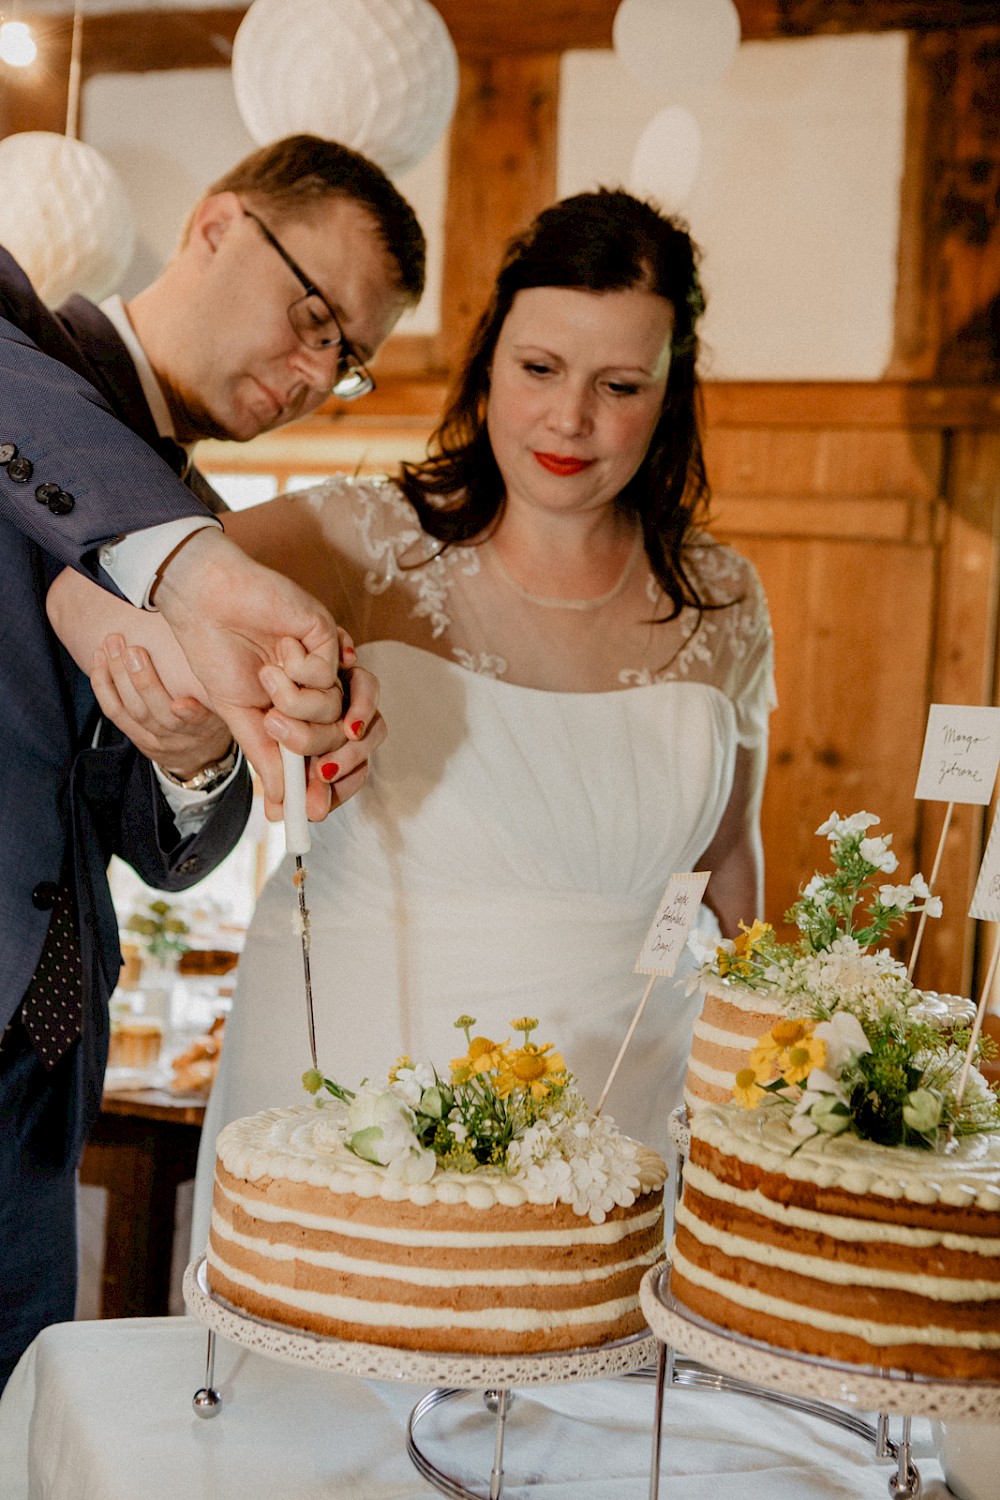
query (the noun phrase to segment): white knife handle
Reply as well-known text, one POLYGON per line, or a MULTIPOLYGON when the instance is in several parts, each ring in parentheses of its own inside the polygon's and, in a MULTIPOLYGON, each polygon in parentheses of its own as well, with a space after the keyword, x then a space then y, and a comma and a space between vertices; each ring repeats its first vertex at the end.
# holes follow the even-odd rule
POLYGON ((284 792, 283 815, 287 852, 296 855, 306 854, 312 846, 306 810, 306 774, 304 757, 280 746, 284 776, 284 792))

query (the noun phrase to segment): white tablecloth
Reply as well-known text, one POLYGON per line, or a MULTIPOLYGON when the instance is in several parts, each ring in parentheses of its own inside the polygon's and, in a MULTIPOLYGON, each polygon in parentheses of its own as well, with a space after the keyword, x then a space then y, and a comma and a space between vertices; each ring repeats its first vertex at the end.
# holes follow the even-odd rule
MULTIPOLYGON (((191 1394, 203 1383, 206 1333, 193 1319, 181 1318, 62 1324, 45 1331, 22 1358, 0 1403, 0 1497, 4 1500, 362 1500, 427 1500, 436 1493, 417 1473, 405 1452, 405 1421, 423 1391, 417 1386, 363 1380, 276 1362, 218 1340, 216 1380, 226 1402, 218 1416, 205 1422, 192 1413, 191 1394)), ((673 1388, 665 1396, 661 1500, 884 1500, 891 1467, 875 1461, 870 1445, 831 1426, 745 1398, 673 1388)), ((653 1384, 629 1379, 517 1392, 506 1426, 504 1496, 508 1500, 644 1500, 648 1496, 653 1384)), ((492 1461, 494 1425, 479 1396, 468 1395, 437 1409, 418 1429, 420 1444, 434 1461, 485 1495, 492 1461)), ((925 1483, 923 1500, 947 1500, 950 1494, 930 1453, 927 1425, 914 1422, 915 1453, 925 1483)))

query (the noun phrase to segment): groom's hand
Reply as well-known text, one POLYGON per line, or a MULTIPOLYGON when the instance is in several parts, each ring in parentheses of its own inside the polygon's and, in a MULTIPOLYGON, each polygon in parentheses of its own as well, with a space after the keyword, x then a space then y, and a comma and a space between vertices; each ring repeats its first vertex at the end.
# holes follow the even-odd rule
MULTIPOLYGON (((207 528, 192 534, 164 564, 151 601, 164 614, 219 717, 223 718, 262 778, 266 802, 274 812, 284 800, 279 741, 298 753, 314 757, 320 765, 344 745, 347 738, 338 724, 342 712, 339 633, 331 615, 318 601, 285 577, 253 561, 216 528, 207 528), (281 711, 269 715, 273 700, 265 684, 268 667, 281 668, 295 688, 295 718, 281 711)), ((314 821, 326 816, 331 804, 329 785, 319 785, 314 774, 307 808, 314 821)))

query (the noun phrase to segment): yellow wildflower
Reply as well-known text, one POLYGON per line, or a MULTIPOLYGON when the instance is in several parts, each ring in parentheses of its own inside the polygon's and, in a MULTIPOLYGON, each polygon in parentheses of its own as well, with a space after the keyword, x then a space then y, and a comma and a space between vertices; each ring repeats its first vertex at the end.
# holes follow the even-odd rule
POLYGON ((389 1069, 388 1079, 390 1083, 394 1083, 398 1081, 399 1070, 412 1069, 413 1065, 412 1060, 405 1054, 398 1057, 393 1067, 389 1069))
POLYGON ((780 1047, 784 1048, 793 1045, 808 1035, 812 1029, 804 1021, 786 1018, 777 1023, 772 1029, 771 1035, 780 1047))
POLYGON ((770 924, 755 919, 749 929, 741 920, 739 924, 740 932, 734 942, 735 956, 740 959, 752 959, 754 948, 768 932, 772 931, 770 924))
POLYGON ((749 1064, 762 1082, 769 1082, 778 1074, 777 1062, 782 1049, 773 1041, 773 1035, 770 1033, 756 1044, 749 1054, 749 1064))
POLYGON ((543 1098, 553 1086, 565 1082, 566 1068, 561 1054, 553 1051, 551 1044, 540 1045, 527 1043, 523 1047, 508 1052, 504 1057, 497 1084, 497 1092, 502 1098, 519 1089, 528 1091, 536 1099, 543 1098))
POLYGON ((497 1042, 485 1037, 476 1037, 471 1040, 467 1054, 462 1057, 453 1059, 450 1064, 453 1081, 464 1081, 471 1076, 497 1072, 502 1064, 508 1042, 497 1042))
POLYGON ((512 1030, 522 1032, 526 1039, 530 1032, 536 1029, 539 1023, 537 1019, 529 1017, 523 1017, 509 1021, 512 1030))
POLYGON ((760 1085, 761 1079, 756 1069, 752 1065, 739 1070, 735 1076, 735 1086, 733 1092, 734 1100, 743 1107, 750 1109, 756 1108, 765 1096, 765 1091, 760 1085))
POLYGON ((804 1035, 785 1049, 778 1058, 778 1071, 788 1085, 797 1085, 803 1083, 813 1069, 824 1069, 826 1061, 826 1045, 824 1041, 814 1036, 810 1027, 804 1035))

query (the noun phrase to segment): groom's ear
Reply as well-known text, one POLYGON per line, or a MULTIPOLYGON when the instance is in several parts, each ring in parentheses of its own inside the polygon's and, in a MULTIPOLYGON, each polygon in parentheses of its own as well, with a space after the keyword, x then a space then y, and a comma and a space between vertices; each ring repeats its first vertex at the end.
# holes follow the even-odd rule
POLYGON ((211 257, 217 252, 226 235, 240 225, 246 216, 238 196, 229 190, 208 196, 197 205, 191 216, 185 246, 199 256, 211 257))

